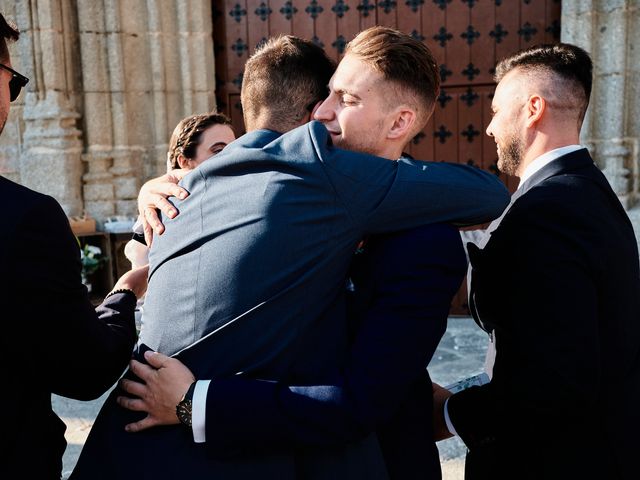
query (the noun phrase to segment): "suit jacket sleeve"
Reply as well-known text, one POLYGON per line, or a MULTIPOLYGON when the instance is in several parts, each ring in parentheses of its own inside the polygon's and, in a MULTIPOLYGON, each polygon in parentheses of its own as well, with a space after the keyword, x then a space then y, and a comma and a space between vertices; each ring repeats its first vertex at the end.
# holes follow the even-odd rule
POLYGON ((30 360, 52 392, 72 398, 89 399, 98 397, 114 383, 127 365, 136 337, 134 316, 135 300, 129 295, 121 294, 110 297, 96 311, 91 304, 85 287, 81 282, 81 267, 78 243, 71 230, 66 216, 56 201, 50 197, 39 195, 18 226, 14 245, 16 262, 13 267, 16 293, 20 307, 18 314, 29 339, 30 360), (31 328, 38 330, 29 335, 31 328))
POLYGON ((462 225, 473 225, 487 222, 497 218, 508 204, 510 199, 507 189, 495 175, 477 168, 465 165, 441 162, 422 162, 404 158, 392 161, 366 154, 343 150, 332 147, 325 127, 317 122, 310 122, 309 127, 316 154, 323 163, 331 184, 356 223, 367 233, 375 233, 395 231, 432 223, 451 222, 462 225))
POLYGON ((466 262, 458 231, 449 226, 434 225, 396 234, 372 239, 367 255, 371 255, 362 273, 362 277, 371 281, 361 299, 367 306, 350 354, 343 378, 331 385, 295 386, 272 382, 239 378, 215 380, 210 384, 207 399, 206 428, 207 443, 213 452, 223 454, 237 449, 252 448, 260 449, 284 446, 321 446, 352 441, 374 430, 391 417, 408 392, 413 382, 424 375, 426 367, 444 332, 451 299, 456 292, 466 271, 466 262))
POLYGON ((583 409, 592 408, 597 399, 601 348, 598 343, 597 295, 592 268, 595 264, 588 244, 590 235, 597 234, 589 227, 588 212, 580 212, 581 206, 568 207, 574 200, 562 197, 560 192, 552 193, 549 199, 537 199, 539 191, 531 191, 514 205, 477 259, 472 259, 476 305, 482 316, 496 324, 497 355, 492 382, 484 386, 471 388, 452 396, 448 404, 449 415, 457 432, 470 448, 491 443, 497 438, 511 438, 510 432, 518 432, 517 438, 561 437, 562 426, 583 415, 583 409))

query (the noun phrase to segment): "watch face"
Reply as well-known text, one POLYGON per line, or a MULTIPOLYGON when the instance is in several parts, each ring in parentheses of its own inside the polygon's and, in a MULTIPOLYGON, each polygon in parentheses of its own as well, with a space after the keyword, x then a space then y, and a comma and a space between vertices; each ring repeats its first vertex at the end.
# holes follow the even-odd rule
POLYGON ((192 424, 192 404, 191 400, 182 400, 176 407, 176 414, 181 423, 185 425, 190 427, 192 424))

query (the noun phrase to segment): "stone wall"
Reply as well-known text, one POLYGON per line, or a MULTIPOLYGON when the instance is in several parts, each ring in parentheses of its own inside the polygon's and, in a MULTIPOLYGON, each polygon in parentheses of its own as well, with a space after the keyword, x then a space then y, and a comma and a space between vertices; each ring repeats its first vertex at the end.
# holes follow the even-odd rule
POLYGON ((640 0, 563 0, 562 5, 562 40, 581 46, 591 53, 594 64, 594 81, 591 103, 582 132, 582 142, 589 147, 596 161, 603 171, 632 219, 637 236, 640 240, 640 0))
POLYGON ((209 0, 102 0, 98 1, 44 0, 34 2, 0 0, 0 10, 19 27, 22 33, 20 40, 10 48, 15 68, 30 78, 26 91, 12 106, 10 118, 0 141, 0 173, 31 188, 53 195, 69 215, 77 215, 85 211, 101 221, 112 215, 135 215, 135 198, 143 180, 164 171, 168 138, 178 121, 186 115, 208 111, 215 107, 211 4, 209 0))

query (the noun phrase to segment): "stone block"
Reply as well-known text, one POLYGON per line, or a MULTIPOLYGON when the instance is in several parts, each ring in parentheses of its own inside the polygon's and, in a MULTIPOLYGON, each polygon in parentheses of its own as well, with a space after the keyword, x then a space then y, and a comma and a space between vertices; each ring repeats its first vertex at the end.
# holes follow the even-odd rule
POLYGON ((84 92, 108 92, 110 88, 110 79, 108 71, 107 39, 105 33, 81 32, 79 36, 80 40, 80 50, 82 62, 82 69, 83 73, 82 78, 84 92))
POLYGON ((190 53, 191 88, 196 91, 215 90, 215 75, 214 58, 211 52, 213 52, 213 43, 210 35, 196 34, 189 36, 187 49, 190 53))
POLYGON ((197 91, 193 93, 192 98, 192 103, 194 110, 194 112, 198 112, 202 113, 210 111, 215 108, 215 97, 213 89, 206 91, 197 91))
POLYGON ((99 201, 112 201, 114 198, 114 186, 110 183, 88 183, 90 184, 85 184, 83 188, 84 192, 85 203, 99 201))
POLYGON ((135 218, 138 214, 137 205, 137 200, 117 200, 116 203, 116 214, 119 215, 135 218))
POLYGON ((640 140, 640 71, 631 71, 627 74, 626 91, 626 100, 627 113, 626 117, 627 121, 625 128, 626 135, 636 139, 636 141, 640 140))
POLYGON ((79 154, 71 154, 50 149, 46 149, 37 153, 33 152, 25 152, 21 157, 21 169, 20 176, 24 185, 37 191, 53 196, 61 204, 68 215, 76 215, 81 213, 82 205, 80 191, 80 181, 82 173, 82 168, 79 154))
POLYGON ((165 80, 165 91, 176 92, 182 90, 182 73, 181 75, 182 65, 180 55, 178 39, 177 35, 168 35, 163 37, 163 61, 165 80))
POLYGON ((169 139, 175 127, 181 119, 187 115, 184 110, 184 104, 182 100, 182 94, 174 91, 168 91, 165 95, 167 122, 167 130, 160 133, 160 137, 168 142, 169 139))
MULTIPOLYGON (((85 201, 85 210, 90 216, 94 218, 100 223, 104 222, 107 218, 112 216, 116 214, 115 207, 115 203, 112 201, 85 201)), ((86 193, 86 186, 85 191, 86 193)))
POLYGON ((37 27, 40 31, 53 30, 61 31, 63 26, 62 17, 62 10, 60 2, 57 0, 45 0, 37 2, 37 8, 34 10, 37 15, 37 27))
POLYGON ((625 70, 626 56, 624 46, 626 42, 627 28, 627 21, 624 10, 616 10, 606 14, 599 14, 597 18, 595 37, 592 41, 597 45, 597 50, 594 66, 595 73, 620 73, 625 70))
POLYGON ((122 177, 116 177, 113 182, 114 186, 114 191, 116 199, 120 200, 125 199, 132 199, 136 200, 137 198, 141 183, 138 177, 141 175, 136 176, 122 177))
POLYGON ((39 46, 41 49, 41 70, 44 77, 45 88, 49 90, 66 91, 68 88, 66 74, 66 67, 64 59, 64 41, 61 32, 50 30, 40 32, 40 39, 39 46))
POLYGON ((146 0, 128 0, 125 2, 118 2, 120 18, 120 30, 125 33, 130 34, 134 34, 142 37, 148 29, 147 21, 148 13, 146 0))
POLYGON ((104 2, 86 1, 76 2, 78 24, 79 32, 102 33, 106 31, 105 19, 104 2))
POLYGON ((162 35, 174 35, 177 30, 177 9, 185 2, 167 1, 157 0, 153 3, 159 18, 159 22, 158 28, 162 35))
POLYGON ((592 121, 598 138, 605 138, 609 139, 620 138, 624 135, 623 129, 624 109, 625 98, 624 97, 625 77, 621 75, 596 75, 594 81, 595 86, 592 97, 593 101, 592 121))
POLYGON ((154 125, 153 96, 152 92, 130 92, 126 94, 127 107, 125 123, 127 126, 127 135, 128 141, 124 143, 130 145, 146 145, 154 143, 154 125))
POLYGON ((599 1, 596 1, 592 7, 596 9, 600 13, 610 13, 617 10, 625 11, 628 6, 629 0, 603 0, 599 1))
POLYGON ((122 45, 123 63, 125 75, 127 91, 148 91, 152 89, 153 83, 151 76, 149 48, 147 44, 148 38, 146 35, 138 36, 124 35, 121 37, 122 45))
POLYGON ((84 106, 85 114, 83 118, 86 143, 89 145, 113 145, 112 128, 111 99, 111 94, 99 92, 86 92, 84 96, 84 106))
POLYGON ((212 27, 212 17, 211 2, 207 0, 192 0, 189 5, 189 31, 205 34, 211 37, 212 27))

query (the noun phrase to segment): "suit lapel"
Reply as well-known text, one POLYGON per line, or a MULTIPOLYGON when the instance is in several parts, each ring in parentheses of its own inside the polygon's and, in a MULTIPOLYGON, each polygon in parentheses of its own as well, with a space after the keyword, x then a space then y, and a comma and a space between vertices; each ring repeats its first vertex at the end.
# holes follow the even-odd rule
POLYGON ((593 164, 593 161, 588 153, 587 149, 580 149, 558 158, 543 167, 524 182, 514 193, 511 198, 510 202, 501 215, 490 224, 476 244, 469 242, 467 245, 470 266, 468 271, 467 278, 468 304, 472 315, 480 327, 489 332, 492 329, 486 325, 482 321, 476 307, 475 296, 475 291, 473 283, 473 266, 482 254, 482 251, 490 241, 492 233, 497 229, 505 216, 518 199, 534 187, 554 176, 567 172, 586 167, 593 164))

